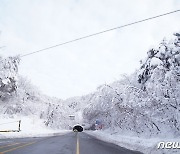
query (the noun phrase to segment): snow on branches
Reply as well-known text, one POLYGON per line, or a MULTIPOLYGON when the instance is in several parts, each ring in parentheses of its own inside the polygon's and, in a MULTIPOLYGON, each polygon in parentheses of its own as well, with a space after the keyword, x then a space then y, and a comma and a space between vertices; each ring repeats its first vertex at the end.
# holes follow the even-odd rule
POLYGON ((18 69, 18 65, 20 61, 20 59, 17 55, 17 57, 12 57, 4 58, 0 57, 0 98, 3 99, 10 95, 11 95, 12 92, 16 91, 17 87, 17 77, 18 69))

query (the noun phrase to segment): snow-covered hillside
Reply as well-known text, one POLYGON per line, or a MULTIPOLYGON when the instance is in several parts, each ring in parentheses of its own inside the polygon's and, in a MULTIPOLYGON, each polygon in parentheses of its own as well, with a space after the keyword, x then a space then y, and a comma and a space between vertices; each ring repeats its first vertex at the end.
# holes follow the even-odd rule
MULTIPOLYGON (((34 125, 38 125, 36 121, 42 121, 42 126, 57 129, 68 129, 71 122, 68 118, 72 111, 62 100, 56 98, 52 98, 44 95, 39 91, 37 87, 33 86, 30 81, 23 77, 18 74, 18 65, 20 61, 18 57, 10 57, 5 59, 1 58, 0 67, 1 67, 0 76, 0 125, 5 118, 8 121, 13 121, 13 119, 18 119, 20 120, 24 118, 30 119, 30 124, 33 119, 34 125)), ((1 124, 0 126, 0 131, 4 128, 1 129, 1 124)), ((8 130, 13 129, 11 128, 7 128, 8 130)))
POLYGON ((84 109, 83 114, 84 120, 92 124, 98 119, 104 124, 104 129, 109 129, 118 131, 120 133, 136 136, 157 137, 157 136, 164 137, 179 137, 180 135, 180 75, 180 34, 176 33, 173 39, 169 41, 163 40, 159 47, 156 49, 152 49, 147 53, 147 57, 145 60, 141 61, 141 65, 140 69, 130 76, 124 76, 124 79, 115 82, 109 85, 103 85, 97 88, 97 90, 92 96, 90 100, 87 99, 87 105, 89 101, 91 103, 84 109))

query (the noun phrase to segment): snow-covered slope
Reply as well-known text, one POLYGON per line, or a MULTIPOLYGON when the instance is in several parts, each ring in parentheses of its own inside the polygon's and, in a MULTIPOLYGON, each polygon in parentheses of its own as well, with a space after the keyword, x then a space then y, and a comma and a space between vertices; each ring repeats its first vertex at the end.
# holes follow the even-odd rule
POLYGON ((115 82, 109 85, 104 85, 100 86, 94 94, 90 101, 90 104, 84 109, 83 114, 84 119, 90 123, 94 123, 97 118, 104 124, 104 129, 109 129, 118 131, 120 133, 136 136, 151 137, 179 137, 180 135, 180 75, 180 34, 176 33, 173 40, 167 41, 163 40, 163 41, 157 49, 152 49, 147 53, 147 57, 141 64, 141 68, 130 76, 125 76, 124 79, 115 82))
MULTIPOLYGON (((39 91, 37 87, 33 86, 26 78, 21 77, 18 73, 18 65, 20 61, 18 57, 11 57, 4 59, 0 57, 0 69, 1 67, 0 74, 0 130, 4 130, 1 128, 1 124, 6 118, 6 121, 13 121, 13 119, 18 119, 20 120, 24 118, 29 119, 31 124, 31 120, 36 121, 40 121, 44 124, 41 126, 57 129, 68 129, 70 124, 69 115, 71 112, 71 108, 64 104, 62 100, 56 98, 52 98, 44 95, 39 91)), ((14 128, 6 128, 10 130, 14 128)), ((38 125, 35 122, 34 125, 38 125)))

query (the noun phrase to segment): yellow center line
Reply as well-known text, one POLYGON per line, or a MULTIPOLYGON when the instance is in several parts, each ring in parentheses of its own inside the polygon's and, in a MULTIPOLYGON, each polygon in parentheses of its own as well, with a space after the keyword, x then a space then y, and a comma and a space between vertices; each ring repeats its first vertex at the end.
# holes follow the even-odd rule
POLYGON ((76 150, 76 154, 80 154, 79 145, 79 140, 78 131, 77 133, 77 141, 76 150))
POLYGON ((37 142, 30 142, 30 143, 22 145, 23 146, 18 146, 14 148, 6 150, 7 151, 2 151, 0 154, 2 154, 13 151, 17 149, 25 147, 29 145, 31 145, 37 142))
MULTIPOLYGON (((15 145, 19 144, 21 143, 12 143, 14 144, 3 145, 5 146, 0 146, 0 149, 4 148, 15 145)), ((0 152, 0 154, 1 154, 1 153, 0 152)))

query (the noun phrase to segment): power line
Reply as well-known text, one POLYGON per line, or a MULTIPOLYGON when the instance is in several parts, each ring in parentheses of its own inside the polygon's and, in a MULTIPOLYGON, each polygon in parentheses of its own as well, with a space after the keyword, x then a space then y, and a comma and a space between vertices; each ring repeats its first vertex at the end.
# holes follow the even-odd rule
POLYGON ((53 48, 67 44, 78 41, 84 39, 94 36, 104 33, 118 29, 122 28, 136 24, 146 21, 150 20, 164 16, 175 13, 179 12, 180 10, 176 10, 171 12, 170 12, 155 16, 151 17, 141 20, 130 23, 124 25, 109 29, 95 33, 81 37, 68 41, 52 46, 45 48, 32 52, 22 55, 20 55, 20 57, 24 57, 27 56, 40 52, 51 49, 52 48, 53 48))

